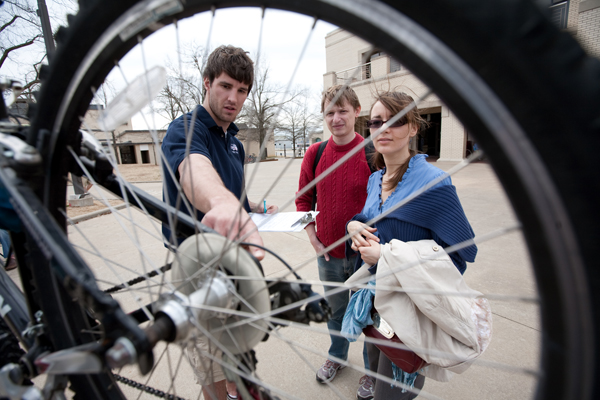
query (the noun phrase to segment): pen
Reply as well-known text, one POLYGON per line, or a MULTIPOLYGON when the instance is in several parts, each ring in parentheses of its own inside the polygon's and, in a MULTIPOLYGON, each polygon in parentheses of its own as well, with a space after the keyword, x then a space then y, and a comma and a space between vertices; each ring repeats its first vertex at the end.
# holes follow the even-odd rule
POLYGON ((264 210, 265 215, 267 212, 266 199, 263 200, 264 210))

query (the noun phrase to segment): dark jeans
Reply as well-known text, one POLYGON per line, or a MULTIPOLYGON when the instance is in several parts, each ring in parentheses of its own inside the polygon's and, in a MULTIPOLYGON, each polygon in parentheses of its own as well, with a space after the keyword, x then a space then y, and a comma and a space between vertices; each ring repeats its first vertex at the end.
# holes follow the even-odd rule
MULTIPOLYGON (((356 255, 348 260, 331 257, 329 262, 321 255, 318 259, 319 276, 321 281, 340 282, 344 282, 353 274, 356 255)), ((349 290, 343 291, 334 295, 328 295, 327 292, 339 288, 332 286, 324 286, 325 296, 332 310, 332 317, 327 323, 329 331, 339 334, 341 328, 344 315, 348 304, 350 295, 349 290)), ((331 341, 331 345, 329 349, 329 355, 346 361, 348 356, 349 342, 345 337, 337 335, 330 334, 331 341)), ((366 347, 363 348, 363 357, 365 368, 369 370, 366 347)))

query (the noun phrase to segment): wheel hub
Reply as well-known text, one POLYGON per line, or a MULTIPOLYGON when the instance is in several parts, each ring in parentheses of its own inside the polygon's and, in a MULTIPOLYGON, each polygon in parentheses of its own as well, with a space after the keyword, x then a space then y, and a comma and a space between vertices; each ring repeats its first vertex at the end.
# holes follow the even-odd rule
POLYGON ((220 235, 203 233, 188 238, 179 247, 171 271, 172 282, 177 291, 163 295, 155 305, 155 312, 166 314, 173 322, 177 331, 174 340, 182 341, 192 337, 206 336, 217 341, 234 355, 250 351, 264 336, 267 329, 267 324, 264 318, 248 318, 252 316, 268 313, 270 309, 269 293, 262 272, 257 263, 246 251, 220 235))

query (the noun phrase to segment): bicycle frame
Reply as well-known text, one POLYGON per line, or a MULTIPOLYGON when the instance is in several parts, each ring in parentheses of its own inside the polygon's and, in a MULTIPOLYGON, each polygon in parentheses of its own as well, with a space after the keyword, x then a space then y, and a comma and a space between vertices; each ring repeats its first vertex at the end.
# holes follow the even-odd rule
MULTIPOLYGON (((58 385, 68 374, 87 373, 99 373, 106 365, 106 355, 121 338, 126 338, 135 348, 135 357, 126 363, 137 363, 142 374, 149 372, 154 364, 152 349, 157 342, 172 336, 164 321, 167 316, 159 317, 148 329, 139 328, 139 313, 126 314, 115 300, 96 285, 92 272, 83 259, 71 245, 64 231, 41 201, 36 191, 42 184, 43 161, 37 150, 16 137, 0 133, 0 144, 11 150, 8 157, 0 155, 0 186, 8 192, 11 204, 21 223, 23 231, 14 245, 25 293, 21 291, 4 270, 0 271, 0 311, 15 335, 27 351, 18 376, 32 378, 43 372, 54 376, 47 385, 58 385), (43 314, 32 295, 29 280, 24 278, 36 274, 39 281, 47 282, 51 285, 62 285, 67 295, 94 310, 94 318, 100 320, 104 334, 102 343, 93 342, 72 348, 54 349, 44 329, 43 314), (84 354, 86 368, 73 369, 67 362, 54 361, 65 355, 84 354), (38 268, 45 264, 50 268, 38 268)), ((151 216, 166 221, 168 213, 178 215, 177 233, 183 236, 193 235, 200 231, 205 233, 213 231, 186 214, 175 210, 132 186, 121 185, 99 153, 91 154, 92 159, 85 159, 86 168, 104 187, 119 196, 130 199, 132 204, 147 211, 151 216)), ((286 304, 310 297, 313 293, 307 285, 292 285, 286 282, 278 282, 269 288, 270 293, 295 299, 286 304)), ((0 388, 0 394, 18 398, 24 388, 13 382, 7 382, 7 376, 13 372, 2 369, 0 377, 8 388, 0 388)), ((300 312, 298 307, 279 314, 280 318, 307 323, 311 320, 309 313, 300 312)), ((279 304, 275 299, 271 309, 278 308, 279 304)), ((36 287, 36 291, 43 291, 45 287, 36 287)), ((11 363, 12 370, 18 367, 11 363)))
POLYGON ((31 334, 32 324, 32 319, 28 311, 26 299, 24 294, 12 280, 4 269, 0 267, 0 314, 22 345, 28 350, 34 345, 34 338, 31 334))

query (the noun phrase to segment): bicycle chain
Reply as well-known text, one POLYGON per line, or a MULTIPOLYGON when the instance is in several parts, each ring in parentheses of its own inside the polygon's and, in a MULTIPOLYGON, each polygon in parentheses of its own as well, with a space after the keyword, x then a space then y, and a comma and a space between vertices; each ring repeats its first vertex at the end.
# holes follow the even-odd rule
MULTIPOLYGON (((156 396, 160 398, 166 398, 170 400, 187 400, 171 394, 168 394, 162 391, 141 383, 121 376, 117 374, 113 374, 116 380, 124 384, 134 388, 156 396)), ((131 280, 124 284, 118 285, 103 291, 108 294, 116 292, 126 287, 135 285, 144 281, 152 277, 157 276, 160 272, 164 273, 172 268, 170 263, 160 268, 151 272, 146 276, 141 276, 131 280)))
POLYGON ((171 264, 166 265, 158 269, 151 272, 146 276, 141 276, 137 278, 131 280, 124 284, 117 285, 111 288, 104 290, 104 292, 108 294, 116 292, 129 286, 132 286, 142 282, 152 277, 157 276, 160 272, 165 273, 171 269, 171 264))
POLYGON ((165 398, 171 400, 187 400, 180 397, 176 396, 172 394, 168 394, 162 391, 132 380, 121 376, 117 374, 113 374, 117 381, 118 381, 129 386, 140 390, 156 396, 161 398, 165 398))

